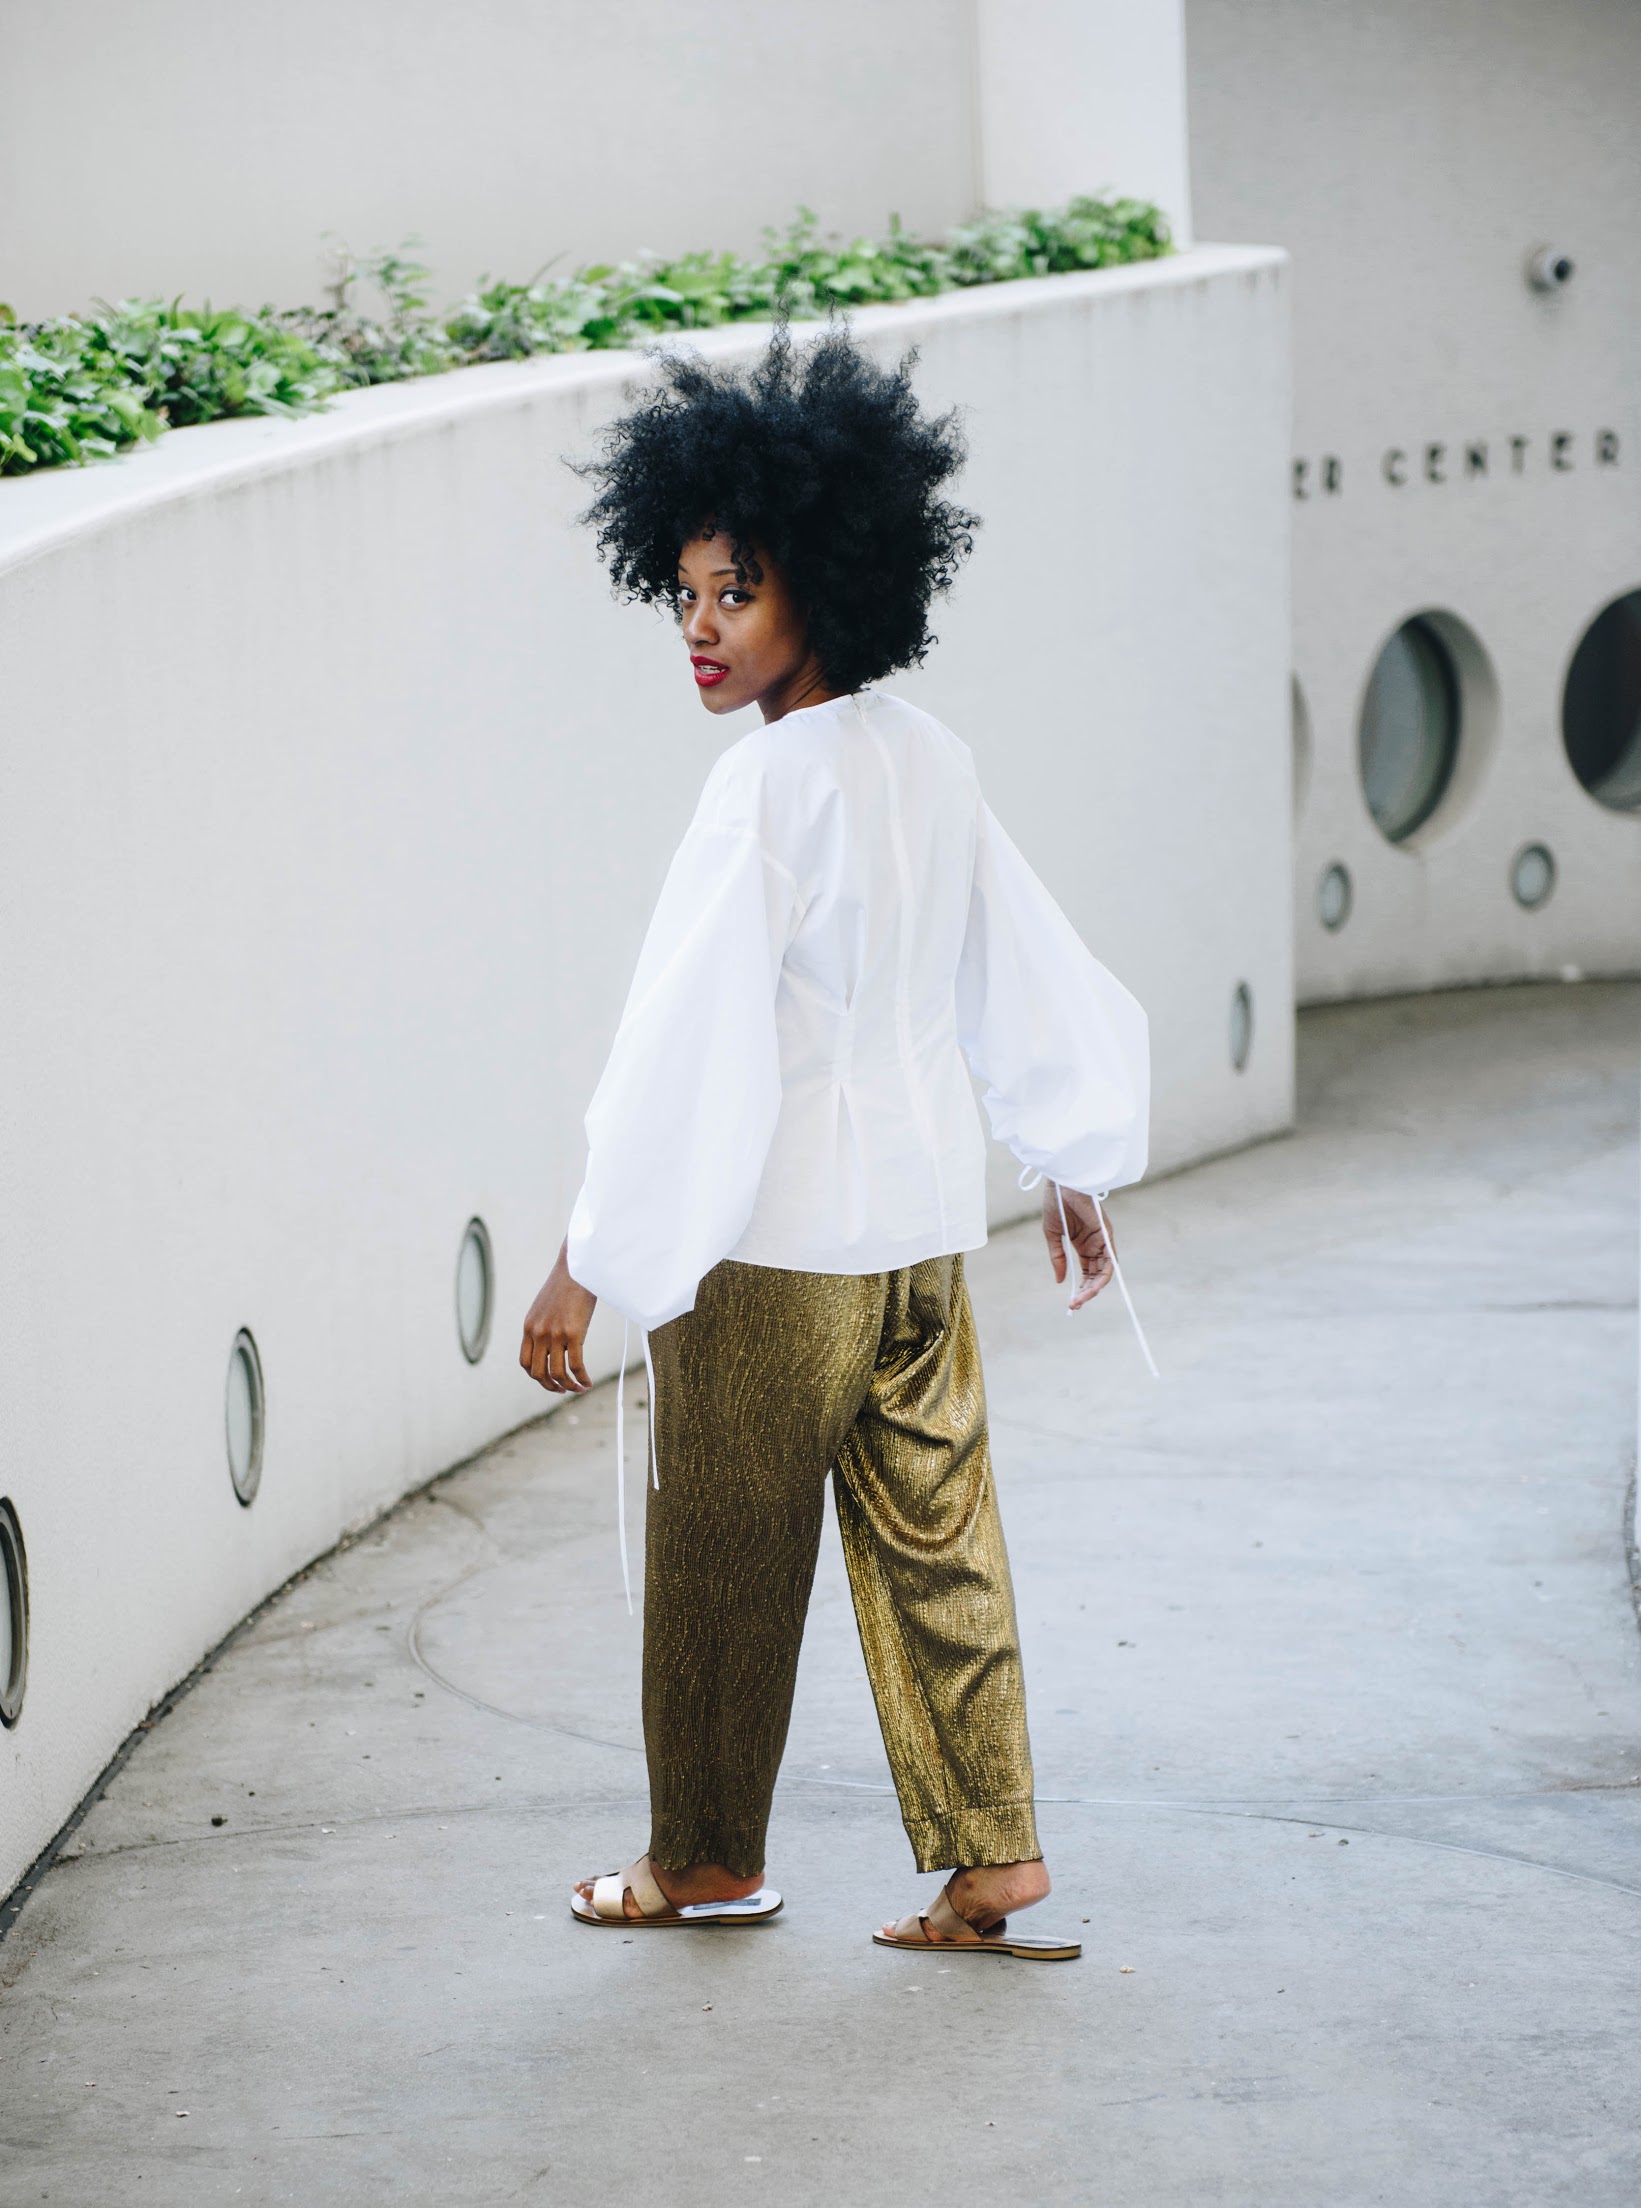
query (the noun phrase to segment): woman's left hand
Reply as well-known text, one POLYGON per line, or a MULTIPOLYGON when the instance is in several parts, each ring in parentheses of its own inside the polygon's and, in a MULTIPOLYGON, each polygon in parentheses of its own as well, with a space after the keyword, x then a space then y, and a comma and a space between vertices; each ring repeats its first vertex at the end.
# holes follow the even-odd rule
POLYGON ((1051 1180, 1044 1185, 1043 1229, 1056 1282, 1066 1282, 1068 1262, 1060 1210, 1062 1201, 1071 1245, 1075 1251, 1083 1275, 1068 1307, 1074 1311, 1093 1299, 1113 1278, 1112 1250, 1091 1197, 1070 1188, 1058 1190, 1051 1180))
POLYGON ((584 1367, 584 1340, 598 1299, 572 1279, 567 1265, 567 1246, 562 1246, 552 1272, 532 1304, 525 1320, 520 1357, 521 1366, 549 1392, 584 1392, 592 1385, 584 1367))

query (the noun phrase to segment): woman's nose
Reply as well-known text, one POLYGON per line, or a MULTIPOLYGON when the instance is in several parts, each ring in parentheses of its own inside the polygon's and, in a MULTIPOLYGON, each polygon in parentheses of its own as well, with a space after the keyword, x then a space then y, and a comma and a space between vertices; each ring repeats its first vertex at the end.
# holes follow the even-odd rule
POLYGON ((698 602, 685 609, 683 624, 683 633, 686 641, 690 646, 707 645, 716 642, 716 629, 709 617, 709 610, 698 602))

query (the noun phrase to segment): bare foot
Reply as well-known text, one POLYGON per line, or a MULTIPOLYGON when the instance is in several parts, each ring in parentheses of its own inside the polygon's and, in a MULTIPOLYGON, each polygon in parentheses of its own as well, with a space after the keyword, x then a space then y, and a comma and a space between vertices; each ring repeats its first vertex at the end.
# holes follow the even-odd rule
MULTIPOLYGON (((1044 1863, 1039 1859, 1010 1864, 962 1869, 952 1875, 946 1888, 952 1908, 978 1931, 986 1931, 1012 1913, 1041 1901, 1051 1891, 1051 1882, 1044 1863)), ((937 1944, 943 1936, 930 1925, 926 1936, 937 1944)), ((896 1928, 893 1922, 883 1925, 884 1934, 893 1935, 896 1928)))
MULTIPOLYGON (((748 1899, 764 1886, 764 1872, 741 1878, 720 1864, 703 1864, 668 1870, 651 1861, 650 1870, 668 1901, 675 1909, 696 1904, 748 1899)), ((623 1899, 624 1914, 631 1920, 643 1914, 629 1888, 623 1899)), ((590 1878, 578 1881, 574 1891, 590 1902, 595 1881, 590 1878)))

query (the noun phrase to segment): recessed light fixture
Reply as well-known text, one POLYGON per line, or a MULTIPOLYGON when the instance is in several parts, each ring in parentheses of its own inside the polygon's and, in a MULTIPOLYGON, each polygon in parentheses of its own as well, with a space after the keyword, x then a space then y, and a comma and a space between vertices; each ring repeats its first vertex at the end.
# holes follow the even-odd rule
POLYGON ((484 1354, 490 1334, 494 1297, 492 1244, 484 1221, 476 1216, 469 1220, 460 1243, 456 1273, 456 1312, 459 1343, 468 1363, 477 1364, 484 1354))
POLYGON ((1353 900, 1352 876, 1342 862, 1334 862, 1328 866, 1320 877, 1317 890, 1317 912, 1322 925, 1330 932, 1337 932, 1343 928, 1350 916, 1353 900))
POLYGON ((1510 871, 1511 890, 1516 902, 1525 910, 1537 910, 1548 901, 1555 887, 1557 869, 1552 852, 1543 843, 1532 843, 1523 847, 1515 856, 1510 871))
POLYGON ((238 1501, 247 1508, 256 1496, 261 1478, 265 1423, 265 1407, 263 1375, 256 1343, 248 1330, 241 1330, 234 1340, 229 1359, 226 1392, 226 1437, 229 1474, 238 1501))
POLYGON ((28 1590, 26 1558, 19 1521, 11 1501, 0 1499, 0 1725, 14 1726, 21 1712, 26 1685, 28 1650, 28 1590))

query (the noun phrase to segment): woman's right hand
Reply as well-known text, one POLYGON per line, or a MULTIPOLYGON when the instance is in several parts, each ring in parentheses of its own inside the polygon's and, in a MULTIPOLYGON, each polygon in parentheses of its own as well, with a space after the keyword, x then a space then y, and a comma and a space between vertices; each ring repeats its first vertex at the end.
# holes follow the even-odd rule
POLYGON ((592 1386, 583 1363, 586 1332, 598 1299, 574 1280, 567 1269, 567 1245, 562 1245, 553 1269, 531 1306, 525 1320, 520 1357, 521 1366, 549 1392, 583 1392, 592 1386))
POLYGON ((1075 1311, 1093 1299, 1113 1278, 1113 1252, 1092 1197, 1070 1188, 1058 1189, 1051 1180, 1044 1185, 1043 1228, 1056 1281, 1063 1284, 1067 1277, 1066 1233, 1062 1230, 1060 1206, 1063 1201, 1066 1227, 1080 1266, 1082 1278, 1068 1306, 1075 1311))

